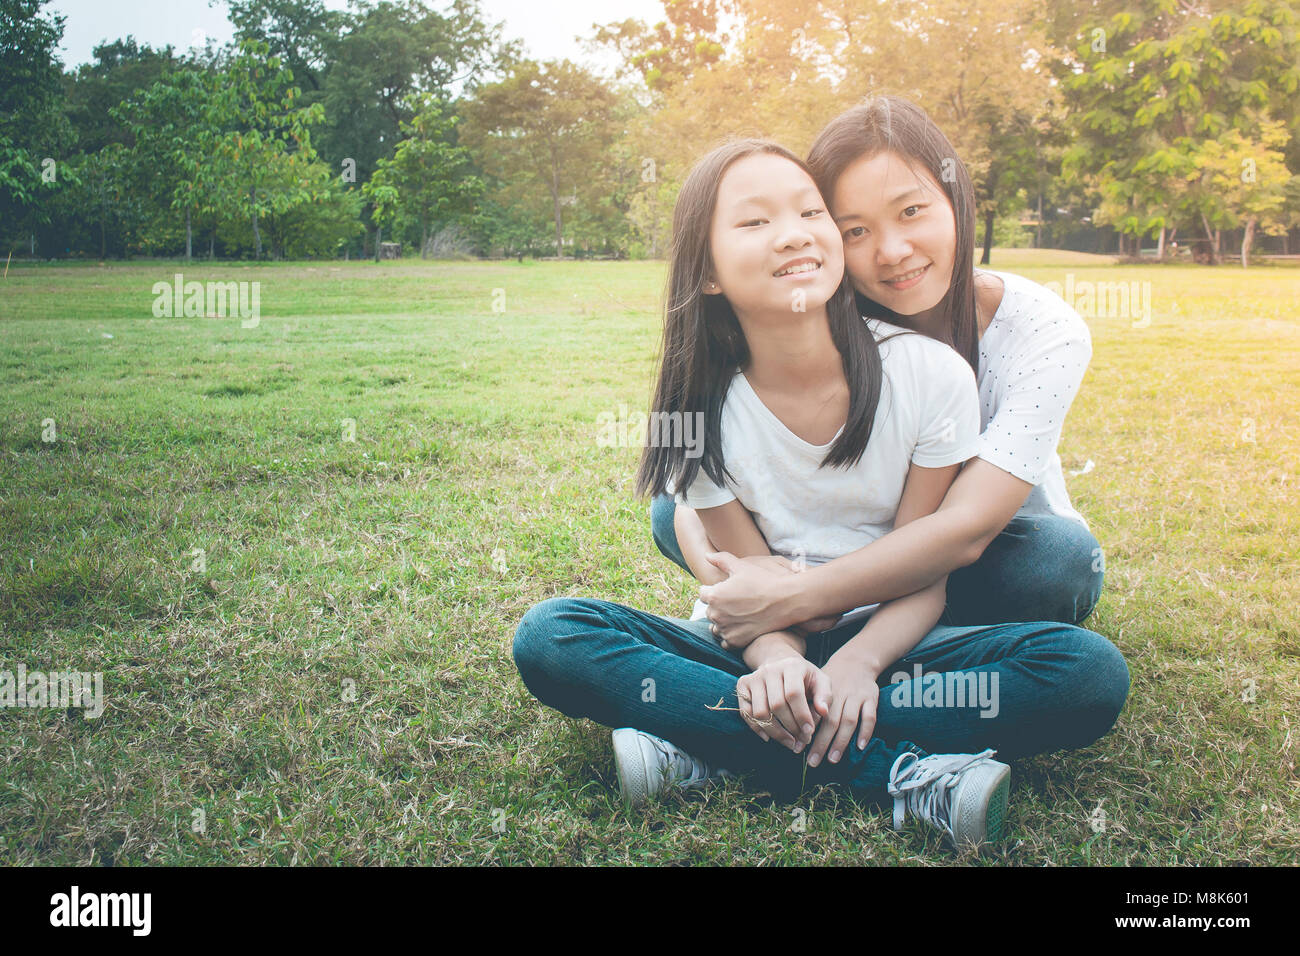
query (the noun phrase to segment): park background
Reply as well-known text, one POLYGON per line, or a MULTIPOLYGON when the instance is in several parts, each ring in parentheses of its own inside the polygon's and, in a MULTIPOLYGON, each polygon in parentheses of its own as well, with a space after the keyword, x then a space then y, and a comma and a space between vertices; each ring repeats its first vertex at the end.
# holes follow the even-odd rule
POLYGON ((689 163, 726 133, 764 133, 802 151, 834 112, 875 90, 920 101, 953 139, 979 190, 981 258, 1061 290, 1090 324, 1095 355, 1060 444, 1071 496, 1106 549, 1106 590, 1089 624, 1124 650, 1134 680, 1117 729, 1088 749, 1015 763, 1009 839, 989 860, 1017 864, 1290 864, 1300 844, 1296 716, 1300 709, 1296 480, 1300 369, 1296 171, 1300 169, 1297 3, 1231 3, 665 3, 661 18, 594 25, 569 60, 537 60, 475 4, 234 2, 234 38, 177 51, 112 37, 76 67, 58 61, 59 22, 36 0, 0 0, 0 472, 0 665, 103 671, 106 712, 6 709, 0 713, 0 863, 945 863, 952 859, 934 833, 891 834, 888 819, 825 789, 783 805, 734 785, 681 795, 634 816, 619 804, 607 730, 542 709, 521 685, 508 652, 514 627, 531 604, 559 593, 597 596, 684 616, 696 589, 653 548, 645 502, 632 495, 636 444, 603 441, 600 423, 646 410, 653 378, 670 207, 689 163), (258 284, 261 315, 158 314, 155 286, 194 282, 258 284), (372 261, 393 240, 403 258, 372 261))

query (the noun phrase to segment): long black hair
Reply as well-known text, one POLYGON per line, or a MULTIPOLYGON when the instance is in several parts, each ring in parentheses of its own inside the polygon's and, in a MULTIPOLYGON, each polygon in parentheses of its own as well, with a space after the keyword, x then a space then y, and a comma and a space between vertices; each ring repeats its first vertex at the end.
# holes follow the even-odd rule
MULTIPOLYGON (((974 280, 975 210, 974 190, 968 172, 949 140, 918 104, 900 96, 880 95, 869 98, 833 119, 818 135, 806 161, 823 196, 830 198, 843 171, 856 160, 889 151, 928 170, 949 198, 955 217, 956 243, 953 271, 947 292, 939 305, 952 320, 946 327, 946 343, 964 357, 978 376, 979 334, 974 280)), ((908 319, 857 292, 857 305, 864 315, 876 316, 903 327, 909 327, 908 319)))
MULTIPOLYGON (((788 149, 763 139, 740 139, 718 146, 695 165, 681 188, 675 207, 665 303, 661 364, 652 402, 651 422, 662 416, 704 414, 703 455, 690 457, 680 441, 645 444, 636 479, 637 494, 663 495, 670 479, 678 492, 691 486, 700 468, 720 488, 731 477, 722 458, 721 413, 732 378, 750 359, 749 347, 734 311, 725 296, 702 291, 714 269, 709 240, 720 184, 730 165, 743 158, 764 153, 783 157, 810 174, 808 166, 788 149)), ((853 289, 845 277, 826 305, 830 334, 841 356, 851 404, 844 429, 820 465, 850 467, 860 460, 870 437, 882 386, 882 364, 875 337, 856 308, 853 289)))

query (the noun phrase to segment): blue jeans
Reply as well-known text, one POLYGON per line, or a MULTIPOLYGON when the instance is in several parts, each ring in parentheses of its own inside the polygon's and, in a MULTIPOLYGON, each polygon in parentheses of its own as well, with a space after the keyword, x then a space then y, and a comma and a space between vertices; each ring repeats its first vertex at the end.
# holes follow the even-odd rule
MULTIPOLYGON (((882 800, 892 763, 902 752, 969 753, 993 747, 1002 760, 1091 744, 1110 730, 1126 701, 1130 678, 1123 656, 1109 640, 1091 631, 1056 621, 960 627, 938 626, 882 675, 875 734, 864 751, 853 742, 839 762, 807 769, 807 785, 838 783, 865 799, 882 800), (971 692, 933 694, 936 675, 952 672, 971 692), (980 685, 991 692, 984 698, 973 690, 980 685)), ((526 687, 540 701, 573 718, 587 718, 612 728, 633 727, 670 741, 694 756, 736 773, 751 773, 780 800, 799 793, 804 758, 774 741, 763 742, 737 713, 736 680, 749 671, 739 652, 721 649, 706 622, 663 617, 608 601, 580 598, 553 598, 531 607, 517 628, 513 644, 514 659, 526 687)), ((860 623, 809 636, 806 656, 820 666, 860 629, 860 623)))
MULTIPOLYGON (((1024 621, 1055 621, 1079 625, 1090 615, 1100 596, 1104 580, 1104 561, 1098 541, 1082 524, 1065 517, 1041 516, 1032 518, 1014 517, 974 564, 954 570, 948 578, 946 609, 940 623, 953 626, 1024 621)), ((661 553, 690 573, 678 546, 673 521, 676 506, 673 497, 664 495, 652 499, 650 511, 653 538, 661 553)))

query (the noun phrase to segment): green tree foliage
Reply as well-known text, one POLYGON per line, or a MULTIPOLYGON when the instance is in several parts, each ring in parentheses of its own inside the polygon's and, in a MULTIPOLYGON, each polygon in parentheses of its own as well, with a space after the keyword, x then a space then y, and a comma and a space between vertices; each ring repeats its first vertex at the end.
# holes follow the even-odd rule
POLYGON ((1268 150, 1286 148, 1265 146, 1264 124, 1277 120, 1294 135, 1300 118, 1300 37, 1294 4, 1283 0, 1242 0, 1232 3, 1183 3, 1176 0, 1130 0, 1126 4, 1100 3, 1083 10, 1062 6, 1055 9, 1055 34, 1069 47, 1058 67, 1069 108, 1073 142, 1063 162, 1066 175, 1091 185, 1102 197, 1096 217, 1135 237, 1163 233, 1171 226, 1200 226, 1214 262, 1219 258, 1219 226, 1228 220, 1212 176, 1202 175, 1215 161, 1213 143, 1233 143, 1233 131, 1258 148, 1257 163, 1264 163, 1268 150))
POLYGON ((318 162, 310 142, 309 127, 325 118, 321 106, 301 107, 296 104, 300 91, 292 84, 292 73, 281 65, 278 58, 268 56, 265 43, 244 40, 240 52, 225 75, 214 108, 218 115, 238 117, 238 126, 215 140, 210 181, 214 200, 227 210, 238 210, 251 227, 255 258, 261 258, 264 251, 259 219, 268 215, 282 215, 299 203, 314 201, 319 196, 311 166, 318 162))
POLYGON ((385 225, 399 221, 415 224, 419 227, 421 256, 425 257, 431 229, 465 220, 484 187, 483 181, 472 173, 470 152, 453 142, 457 117, 451 114, 447 105, 439 102, 429 93, 418 98, 413 119, 401 124, 402 138, 391 160, 380 160, 378 170, 361 191, 374 204, 376 221, 385 225))
POLYGON ((536 198, 543 193, 549 199, 556 257, 564 254, 566 220, 600 216, 600 202, 612 193, 610 177, 602 174, 606 149, 613 138, 618 101, 608 85, 590 72, 566 60, 541 63, 526 60, 515 63, 503 81, 481 87, 467 106, 465 140, 496 185, 495 196, 503 206, 511 205, 521 192, 533 200, 532 215, 536 216, 536 198))
POLYGON ((223 133, 237 122, 230 99, 221 95, 222 77, 214 74, 186 68, 169 74, 113 109, 112 114, 129 130, 134 142, 134 157, 154 178, 153 194, 184 217, 187 261, 192 257, 193 226, 196 219, 218 217, 216 167, 209 162, 223 133))
POLYGON ((50 221, 50 200, 60 187, 59 167, 66 158, 74 136, 64 114, 64 100, 60 66, 54 54, 63 32, 64 17, 40 15, 46 0, 0 0, 0 240, 13 240, 33 230, 37 224, 50 221))

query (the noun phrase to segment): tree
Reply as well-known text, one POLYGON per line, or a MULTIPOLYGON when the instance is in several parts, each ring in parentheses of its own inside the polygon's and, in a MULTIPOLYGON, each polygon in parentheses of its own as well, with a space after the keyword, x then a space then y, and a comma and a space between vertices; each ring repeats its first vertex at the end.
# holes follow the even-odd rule
POLYGON ((308 127, 324 119, 320 105, 300 108, 296 104, 300 91, 291 85, 293 75, 274 57, 268 57, 266 45, 258 41, 245 41, 225 77, 215 108, 217 115, 240 117, 240 126, 216 138, 211 161, 214 200, 231 209, 239 209, 251 227, 255 257, 261 259, 263 248, 259 219, 266 214, 282 214, 296 204, 314 200, 310 169, 316 158, 310 142, 308 127))
POLYGON ((346 14, 326 9, 322 0, 227 0, 230 20, 235 27, 237 42, 251 40, 264 43, 270 56, 277 57, 305 87, 308 94, 321 89, 328 62, 327 53, 330 39, 338 35, 346 20, 346 14))
POLYGON ((515 63, 504 80, 480 88, 466 107, 467 118, 465 139, 483 168, 499 182, 532 191, 544 190, 550 200, 556 257, 563 257, 565 206, 596 202, 601 193, 603 150, 613 137, 612 126, 617 97, 598 77, 566 60, 539 63, 525 60, 515 63))
POLYGON ((1280 149, 1290 137, 1280 122, 1262 123, 1259 139, 1248 139, 1237 130, 1231 130, 1218 140, 1205 141, 1194 157, 1195 170, 1190 176, 1207 195, 1202 207, 1206 230, 1245 225, 1240 263, 1246 268, 1256 228, 1261 226, 1268 235, 1280 235, 1286 232, 1289 217, 1286 208, 1286 188, 1292 177, 1287 169, 1280 149))
POLYGON ((47 0, 0 0, 0 229, 10 231, 10 236, 29 234, 35 224, 49 220, 49 206, 42 203, 60 188, 58 168, 72 142, 72 132, 64 114, 60 66, 54 54, 62 35, 64 18, 58 15, 47 19, 39 13, 47 0))
POLYGON ((184 215, 186 260, 192 259, 193 221, 203 214, 216 214, 214 168, 208 163, 222 134, 238 119, 229 111, 233 104, 220 91, 226 85, 221 75, 187 69, 173 72, 112 110, 112 115, 128 129, 134 141, 133 155, 151 171, 153 194, 164 198, 170 208, 184 215))
POLYGON ((400 124, 404 139, 399 143, 392 160, 380 160, 375 174, 361 192, 375 204, 375 221, 386 224, 401 217, 419 224, 421 257, 425 257, 431 226, 464 218, 483 191, 483 181, 471 173, 471 159, 468 150, 452 142, 458 118, 450 114, 446 105, 427 94, 418 99, 414 119, 400 124))
POLYGON ((93 62, 81 65, 75 72, 63 74, 69 120, 77 134, 77 150, 87 153, 96 152, 112 142, 130 146, 132 134, 112 112, 122 103, 181 66, 170 46, 156 50, 147 45, 140 46, 132 36, 100 44, 93 49, 93 62))
POLYGON ((1065 156, 1064 171, 1073 179, 1093 185, 1104 197, 1097 216, 1136 238, 1159 231, 1162 237, 1171 223, 1194 224, 1204 229, 1212 263, 1218 261, 1219 229, 1212 224, 1218 201, 1204 189, 1187 187, 1200 181, 1197 163, 1206 143, 1221 140, 1235 129, 1251 142, 1261 142, 1263 121, 1277 120, 1294 129, 1300 120, 1300 43, 1294 6, 1285 0, 1240 0, 1226 5, 1165 0, 1132 0, 1123 4, 1109 0, 1081 10, 1063 3, 1053 6, 1052 31, 1068 48, 1056 65, 1066 97, 1075 144, 1065 156))

